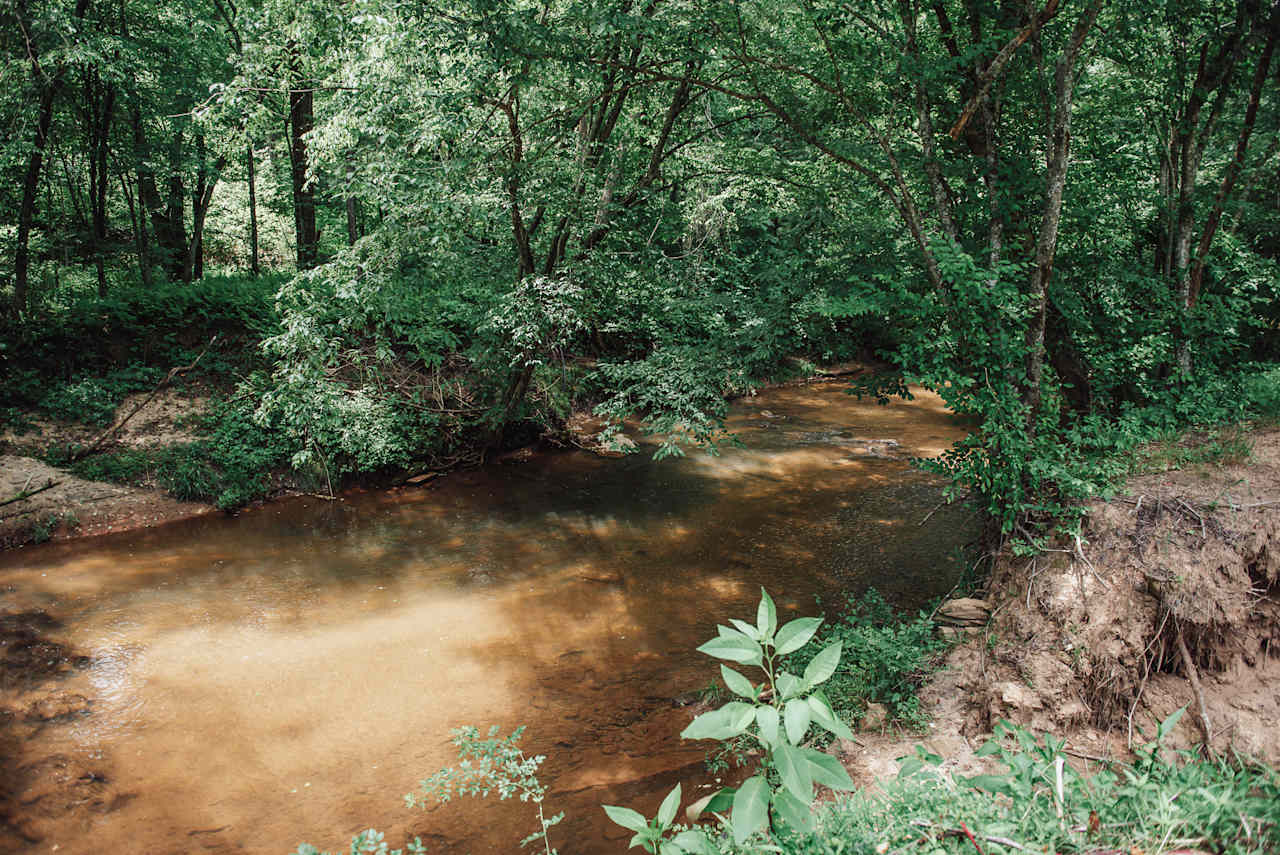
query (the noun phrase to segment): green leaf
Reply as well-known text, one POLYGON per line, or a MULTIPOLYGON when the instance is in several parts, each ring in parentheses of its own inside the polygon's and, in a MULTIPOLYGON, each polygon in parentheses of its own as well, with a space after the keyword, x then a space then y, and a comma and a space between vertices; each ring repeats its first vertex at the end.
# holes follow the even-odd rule
POLYGON ((768 747, 773 748, 779 741, 779 715, 775 707, 762 705, 756 708, 755 714, 761 737, 768 747))
POLYGON ((644 816, 634 810, 625 807, 602 805, 603 809, 614 823, 634 832, 640 832, 648 828, 648 822, 644 816))
POLYGON ((989 775, 975 775, 977 776, 959 778, 960 783, 988 793, 998 794, 1013 795, 1007 776, 989 775))
POLYGON ((855 786, 847 771, 837 758, 820 751, 809 749, 804 749, 804 755, 809 764, 810 773, 814 782, 836 791, 846 791, 855 789, 855 786))
POLYGON ((786 789, 775 791, 773 798, 773 812, 776 820, 781 820, 781 824, 795 833, 805 833, 813 829, 813 815, 809 803, 799 799, 786 789))
POLYGON ((756 832, 765 829, 768 819, 768 798, 769 788, 766 780, 761 774, 750 778, 740 786, 734 796, 731 817, 731 821, 735 842, 741 845, 756 832))
POLYGON ((712 842, 705 832, 695 829, 680 832, 671 841, 681 847, 684 851, 693 855, 719 855, 719 850, 712 842))
POLYGON ((784 708, 784 719, 787 737, 791 744, 799 746, 807 732, 811 721, 811 709, 806 701, 798 698, 787 701, 784 708))
POLYGON ((760 637, 757 628, 746 622, 738 619, 730 619, 730 623, 741 633, 754 640, 759 641, 760 637))
POLYGON ((837 641, 818 653, 806 668, 803 677, 805 684, 810 687, 821 684, 831 677, 839 663, 842 649, 842 641, 837 641))
POLYGON ((675 817, 679 807, 681 795, 681 783, 677 784, 666 797, 659 808, 657 816, 658 824, 661 828, 665 829, 671 824, 675 817))
POLYGON ((924 763, 918 757, 913 756, 902 759, 901 765, 898 774, 898 778, 902 779, 910 777, 920 771, 924 767, 924 763))
POLYGON ((772 757, 783 784, 792 793, 807 804, 813 799, 813 785, 809 763, 800 749, 782 742, 773 753, 772 757))
POLYGON ((775 603, 762 586, 761 591, 761 599, 757 611, 757 620, 756 627, 762 639, 769 639, 777 629, 777 613, 775 603))
POLYGON ((806 699, 815 720, 828 731, 842 739, 853 739, 853 734, 849 727, 837 716, 822 691, 818 690, 806 699))
POLYGON ((747 678, 738 672, 724 665, 720 665, 721 673, 726 686, 737 695, 755 700, 756 695, 755 688, 747 678))
POLYGON ((699 715, 681 733, 681 738, 692 739, 729 739, 744 732, 754 717, 754 706, 740 702, 731 702, 718 709, 699 715))
POLYGON ((822 622, 822 618, 799 618, 788 622, 778 630, 775 639, 777 653, 781 655, 789 654, 803 647, 813 636, 822 622))
POLYGON ((1172 713, 1158 725, 1157 732, 1157 741, 1162 741, 1174 728, 1187 709, 1186 704, 1172 713))
POLYGON ((987 740, 978 750, 974 752, 974 757, 984 757, 994 755, 1000 753, 1002 749, 999 743, 994 740, 987 740))
POLYGON ((715 793, 707 802, 703 807, 703 811, 713 813, 718 812, 722 812, 731 808, 734 798, 736 794, 737 788, 725 787, 715 793))
POLYGON ((763 652, 758 642, 734 630, 728 630, 729 634, 722 634, 698 647, 698 651, 711 656, 743 664, 760 665, 763 661, 763 652))
POLYGON ((787 672, 782 672, 777 677, 776 684, 779 695, 784 700, 791 698, 797 695, 803 687, 802 681, 794 675, 787 672))

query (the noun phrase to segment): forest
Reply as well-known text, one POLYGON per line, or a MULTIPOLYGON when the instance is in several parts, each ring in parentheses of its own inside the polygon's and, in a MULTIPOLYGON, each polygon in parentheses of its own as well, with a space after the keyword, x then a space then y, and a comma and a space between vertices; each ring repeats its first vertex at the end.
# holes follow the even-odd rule
MULTIPOLYGON (((528 718, 453 731, 461 763, 426 778, 409 805, 492 791, 522 803, 494 825, 432 813, 432 834, 453 834, 456 852, 535 816, 540 849, 622 851, 609 819, 651 852, 1270 852, 1280 842, 1275 651, 1280 643, 1280 0, 0 0, 0 521, 25 513, 35 522, 19 538, 0 528, 0 548, 81 525, 70 511, 38 516, 21 508, 59 477, 159 489, 230 513, 285 494, 270 536, 254 513, 148 539, 95 541, 85 556, 55 546, 0 556, 0 849, 92 827, 66 851, 147 848, 147 840, 262 852, 315 827, 317 843, 348 834, 353 813, 409 838, 403 817, 380 804, 400 771, 435 757, 458 708, 528 718), (944 763, 931 747, 904 759, 898 783, 826 805, 825 791, 853 790, 854 748, 891 730, 944 738, 929 721, 939 694, 970 706, 939 720, 955 745, 1002 770, 953 780, 916 775, 944 763), (736 786, 693 802, 696 762, 651 744, 677 720, 686 739, 723 742, 704 767, 718 785, 735 751, 760 767, 736 786), (52 726, 120 720, 155 742, 100 751, 80 769, 52 726), (696 692, 687 655, 713 609, 739 609, 748 590, 757 620, 733 620, 696 651, 748 668, 696 692), (610 457, 692 458, 613 468, 586 454, 529 475, 493 475, 523 449, 580 447, 610 457), (125 421, 176 386, 189 407, 155 430, 171 441, 118 443, 125 421), (875 414, 915 397, 913 441, 880 438, 875 414), (775 456, 712 471, 706 455, 742 451, 732 421, 775 456), (868 401, 855 432, 796 413, 868 401), (897 584, 914 616, 866 587, 897 584), (767 398, 818 377, 844 384, 767 398), (207 782, 182 751, 216 759, 207 782), (843 614, 808 606, 837 590, 843 614), (697 820, 732 809, 717 833, 697 820)), ((356 836, 351 851, 387 853, 383 835, 356 836)))
POLYGON ((885 367, 860 392, 893 396, 912 382, 938 391, 975 429, 934 467, 979 501, 1003 531, 1034 533, 1071 518, 1073 504, 1106 488, 1128 449, 1152 435, 1274 409, 1277 396, 1280 99, 1280 10, 1269 0, 1137 2, 822 2, 697 3, 686 0, 243 2, 192 0, 170 3, 8 0, 4 6, 3 179, 3 402, 6 418, 135 387, 212 346, 237 367, 228 418, 277 464, 340 476, 462 464, 559 430, 576 407, 614 422, 637 416, 665 437, 662 453, 719 443, 725 396, 822 363, 859 357, 885 367))

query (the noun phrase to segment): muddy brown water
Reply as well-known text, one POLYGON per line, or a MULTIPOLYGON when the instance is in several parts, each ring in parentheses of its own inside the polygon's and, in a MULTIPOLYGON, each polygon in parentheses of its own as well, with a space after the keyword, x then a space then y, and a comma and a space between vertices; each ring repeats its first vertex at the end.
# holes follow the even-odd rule
POLYGON ((525 748, 548 757, 542 772, 549 810, 568 814, 551 836, 565 855, 623 852, 629 835, 605 821, 600 803, 626 804, 651 815, 668 788, 681 781, 688 801, 712 782, 702 765, 707 746, 677 739, 692 713, 671 699, 712 682, 716 663, 693 651, 727 617, 751 617, 761 584, 773 593, 785 617, 815 613, 816 605, 873 585, 901 604, 914 604, 949 590, 957 572, 954 554, 973 533, 973 520, 960 508, 944 507, 920 524, 941 498, 938 481, 908 467, 908 456, 938 454, 964 432, 932 394, 884 406, 849 398, 839 382, 771 390, 734 405, 730 425, 744 446, 657 462, 642 454, 614 460, 572 451, 450 476, 428 489, 272 504, 231 518, 205 518, 145 532, 47 546, 0 556, 0 611, 43 610, 62 622, 49 636, 91 660, 55 688, 89 698, 89 712, 30 729, 20 744, 5 751, 9 820, 34 851, 65 853, 166 852, 291 853, 301 841, 344 852, 351 833, 374 826, 395 845, 417 834, 436 852, 512 852, 537 821, 528 803, 462 799, 423 811, 406 809, 401 796, 455 757, 449 729, 465 724, 527 727, 525 748))

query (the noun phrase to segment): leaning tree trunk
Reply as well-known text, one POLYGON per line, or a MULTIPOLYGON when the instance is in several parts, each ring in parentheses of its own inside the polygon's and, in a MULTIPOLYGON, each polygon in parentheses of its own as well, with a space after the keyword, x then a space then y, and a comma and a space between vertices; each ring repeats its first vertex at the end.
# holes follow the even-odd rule
MULTIPOLYGON (((64 68, 59 67, 52 78, 48 77, 40 62, 40 53, 32 35, 33 31, 27 10, 26 0, 18 0, 14 7, 25 38, 25 49, 30 62, 33 77, 40 93, 35 138, 24 175, 22 197, 20 204, 14 263, 15 285, 13 308, 15 315, 26 311, 28 297, 29 255, 29 237, 34 218, 36 201, 45 152, 48 144, 53 113, 54 99, 61 85, 64 68)), ((73 15, 78 21, 86 13, 89 0, 77 0, 73 15)))

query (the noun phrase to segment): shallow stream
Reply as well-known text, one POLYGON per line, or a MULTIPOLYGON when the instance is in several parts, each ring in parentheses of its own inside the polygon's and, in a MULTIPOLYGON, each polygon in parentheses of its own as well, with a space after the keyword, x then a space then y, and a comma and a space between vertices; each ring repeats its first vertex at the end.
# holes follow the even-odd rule
POLYGON ((974 531, 964 510, 941 507, 939 482, 909 467, 908 457, 938 454, 964 432, 932 394, 884 406, 854 400, 839 382, 773 389, 734 405, 730 425, 743 446, 655 463, 646 453, 615 460, 572 451, 447 476, 428 487, 348 497, 340 501, 289 500, 240 514, 0 554, 0 612, 43 610, 62 622, 50 635, 90 661, 56 688, 88 698, 88 713, 34 728, 21 744, 2 749, 11 815, 39 852, 80 853, 166 852, 291 853, 301 841, 343 852, 352 832, 378 826, 394 846, 417 833, 434 852, 512 852, 537 823, 531 804, 463 799, 425 811, 405 809, 401 796, 454 757, 449 730, 461 724, 527 726, 525 748, 544 755, 549 810, 568 814, 552 838, 564 855, 623 852, 629 834, 605 821, 600 803, 627 804, 651 816, 663 794, 679 780, 690 798, 710 780, 702 764, 707 745, 679 742, 691 710, 672 701, 713 681, 715 663, 693 651, 727 617, 750 617, 763 584, 788 616, 804 615, 871 585, 905 606, 948 591, 956 575, 955 553, 974 531))

